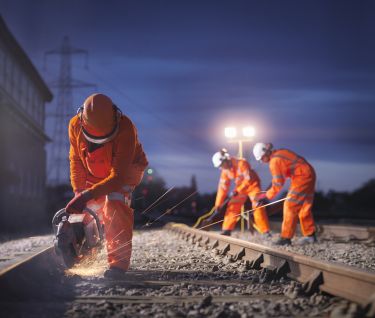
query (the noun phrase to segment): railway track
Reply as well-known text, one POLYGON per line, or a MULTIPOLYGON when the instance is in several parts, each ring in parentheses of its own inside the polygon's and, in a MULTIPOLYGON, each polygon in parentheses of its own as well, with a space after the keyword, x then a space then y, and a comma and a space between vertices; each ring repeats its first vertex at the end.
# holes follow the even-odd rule
POLYGON ((318 290, 362 304, 364 306, 375 306, 375 273, 354 268, 348 266, 321 261, 299 255, 260 245, 217 234, 191 228, 183 224, 168 224, 166 228, 177 233, 183 238, 208 249, 213 249, 217 250, 219 254, 227 256, 229 261, 245 260, 249 262, 250 268, 262 270, 264 274, 263 281, 282 278, 282 276, 286 276, 302 283, 304 290, 307 294, 312 294, 318 290))
POLYGON ((79 276, 63 271, 58 265, 51 247, 39 249, 33 256, 29 254, 0 269, 0 309, 8 317, 60 317, 64 315, 73 317, 126 315, 133 317, 181 317, 192 316, 249 317, 258 315, 275 316, 302 316, 313 314, 318 317, 327 317, 329 312, 340 302, 340 298, 333 298, 317 291, 322 291, 345 298, 360 304, 355 311, 371 317, 375 314, 370 295, 374 293, 374 275, 361 271, 360 275, 348 279, 352 271, 345 266, 339 273, 331 274, 335 265, 306 260, 301 256, 292 255, 263 246, 203 231, 195 230, 180 224, 168 224, 166 230, 140 233, 134 237, 133 268, 122 281, 108 282, 102 276, 105 266, 105 259, 97 259, 97 266, 103 270, 93 275, 79 276), (300 281, 301 285, 289 280, 290 278, 300 281), (342 277, 334 275, 345 275, 345 283, 342 277), (207 253, 207 249, 212 249, 212 253, 207 253), (343 294, 342 288, 347 289, 343 294), (313 294, 310 298, 305 295, 313 294))

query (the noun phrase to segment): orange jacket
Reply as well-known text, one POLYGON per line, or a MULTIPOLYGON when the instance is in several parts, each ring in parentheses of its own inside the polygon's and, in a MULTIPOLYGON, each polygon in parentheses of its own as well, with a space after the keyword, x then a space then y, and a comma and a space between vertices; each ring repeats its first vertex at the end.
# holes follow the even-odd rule
POLYGON ((146 156, 138 140, 136 128, 129 118, 123 115, 121 116, 118 133, 114 139, 106 143, 100 148, 88 154, 88 144, 82 132, 80 120, 76 114, 71 120, 69 124, 70 154, 69 152, 71 181, 74 192, 79 192, 87 188, 91 191, 94 198, 119 190, 125 185, 133 185, 134 181, 132 180, 135 170, 142 171, 147 167, 148 163, 146 156), (90 167, 90 156, 95 153, 98 158, 97 163, 94 168, 90 167))
POLYGON ((244 159, 238 159, 233 157, 231 158, 232 166, 228 169, 223 169, 221 174, 216 197, 215 206, 219 206, 222 205, 226 198, 229 191, 231 180, 234 179, 235 186, 234 190, 241 194, 247 194, 254 185, 260 185, 260 180, 258 176, 254 170, 252 170, 250 164, 244 159))
POLYGON ((299 156, 293 152, 289 150, 285 149, 279 149, 272 152, 270 159, 269 166, 272 177, 272 187, 267 191, 266 195, 268 199, 274 198, 279 192, 283 186, 287 177, 293 179, 302 177, 303 178, 309 176, 313 173, 314 169, 304 158, 299 156))

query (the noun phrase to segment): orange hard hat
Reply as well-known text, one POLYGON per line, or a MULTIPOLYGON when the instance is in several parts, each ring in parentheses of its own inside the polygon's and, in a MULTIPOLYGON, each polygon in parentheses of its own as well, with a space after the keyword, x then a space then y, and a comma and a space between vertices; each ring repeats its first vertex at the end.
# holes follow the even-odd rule
POLYGON ((85 101, 83 106, 82 115, 82 122, 83 132, 93 139, 97 138, 101 139, 102 138, 108 139, 108 137, 116 132, 117 120, 117 115, 116 108, 113 104, 112 100, 106 95, 97 93, 89 96, 85 101))

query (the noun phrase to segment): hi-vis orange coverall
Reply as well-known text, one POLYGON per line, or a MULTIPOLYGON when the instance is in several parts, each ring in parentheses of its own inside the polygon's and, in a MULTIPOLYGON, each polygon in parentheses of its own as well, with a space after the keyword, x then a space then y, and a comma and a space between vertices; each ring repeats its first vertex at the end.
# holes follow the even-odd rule
POLYGON ((288 198, 284 201, 283 218, 281 237, 286 238, 291 238, 294 236, 298 218, 299 216, 302 232, 304 236, 311 235, 315 232, 315 226, 311 210, 314 196, 316 176, 313 168, 304 158, 300 157, 290 150, 284 149, 280 149, 272 152, 270 159, 269 165, 272 177, 272 187, 267 191, 266 195, 268 199, 274 198, 281 189, 284 184, 286 178, 291 178, 291 184, 288 193, 288 198))
POLYGON ((148 164, 146 156, 138 140, 136 128, 128 117, 121 115, 118 133, 113 140, 89 150, 89 145, 82 132, 79 116, 74 116, 71 120, 69 126, 70 152, 69 156, 70 164, 71 183, 74 192, 78 193, 86 189, 91 189, 94 199, 88 202, 87 206, 96 211, 104 224, 108 256, 108 262, 110 266, 126 270, 129 268, 132 248, 133 216, 133 211, 130 207, 131 193, 135 186, 139 184, 143 176, 144 170, 148 164))
MULTIPOLYGON (((254 208, 258 203, 255 199, 255 195, 261 191, 260 180, 258 176, 254 170, 252 170, 248 162, 244 159, 237 159, 232 157, 231 160, 232 166, 228 169, 223 169, 221 173, 216 199, 215 206, 218 207, 223 204, 228 193, 231 180, 234 179, 235 184, 235 188, 234 190, 238 192, 237 196, 231 198, 228 204, 222 227, 223 230, 233 230, 239 218, 239 214, 241 213, 241 209, 248 195, 254 208)), ((257 208, 254 213, 254 221, 260 232, 264 233, 269 231, 269 226, 268 217, 265 208, 257 208)))

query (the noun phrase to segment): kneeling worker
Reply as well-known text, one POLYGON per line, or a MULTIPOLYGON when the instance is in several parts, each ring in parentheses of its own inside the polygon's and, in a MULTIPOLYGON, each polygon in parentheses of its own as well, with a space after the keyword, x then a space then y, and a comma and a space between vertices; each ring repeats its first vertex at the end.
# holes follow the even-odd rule
MULTIPOLYGON (((226 210, 222 227, 222 234, 226 235, 230 235, 240 217, 241 209, 249 195, 253 208, 255 208, 259 203, 255 197, 255 195, 261 191, 260 180, 255 171, 251 169, 250 164, 244 159, 238 159, 230 156, 226 149, 222 149, 221 151, 214 154, 212 158, 213 164, 216 168, 220 168, 222 170, 215 203, 215 209, 217 209, 224 203, 229 191, 231 180, 234 180, 235 188, 230 199, 226 210)), ((261 207, 254 211, 254 222, 259 231, 264 234, 270 235, 268 217, 265 208, 261 207)))
POLYGON ((148 164, 146 156, 138 139, 136 128, 129 118, 122 114, 120 110, 113 104, 110 98, 102 94, 93 94, 87 98, 69 124, 70 154, 69 153, 71 182, 75 196, 66 207, 67 213, 81 213, 86 206, 95 206, 98 213, 102 215, 107 246, 109 268, 105 271, 104 276, 110 278, 121 278, 129 267, 132 247, 133 218, 133 211, 130 207, 131 194, 135 186, 139 184, 143 176, 144 170, 148 164))
POLYGON ((314 220, 312 214, 312 207, 315 189, 316 174, 313 167, 303 158, 291 151, 286 149, 274 149, 271 143, 258 143, 254 145, 253 152, 255 159, 264 163, 268 163, 272 177, 272 187, 265 193, 261 193, 256 196, 258 200, 268 199, 269 200, 273 199, 283 187, 286 178, 290 178, 291 182, 287 197, 284 203, 282 228, 280 239, 274 243, 278 245, 290 245, 292 236, 294 236, 298 218, 300 220, 302 232, 305 237, 300 242, 301 244, 312 243, 316 241, 314 220))

